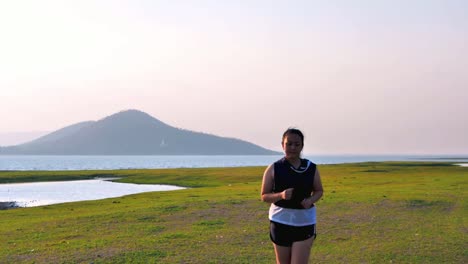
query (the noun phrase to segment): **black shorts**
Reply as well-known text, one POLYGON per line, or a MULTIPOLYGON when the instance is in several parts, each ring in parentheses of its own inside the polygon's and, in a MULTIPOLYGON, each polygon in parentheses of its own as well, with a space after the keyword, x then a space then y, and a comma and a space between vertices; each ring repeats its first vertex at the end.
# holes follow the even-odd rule
POLYGON ((315 224, 311 225, 303 226, 292 226, 270 221, 270 238, 273 243, 280 246, 288 247, 292 246, 293 242, 302 241, 306 240, 312 237, 315 239, 316 235, 316 228, 315 224))

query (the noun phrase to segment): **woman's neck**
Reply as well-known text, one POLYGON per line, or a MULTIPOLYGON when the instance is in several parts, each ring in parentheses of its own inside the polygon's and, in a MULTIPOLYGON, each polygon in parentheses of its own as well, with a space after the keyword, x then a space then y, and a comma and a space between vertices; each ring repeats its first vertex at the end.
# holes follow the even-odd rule
POLYGON ((290 164, 296 168, 298 168, 300 166, 301 162, 300 157, 286 157, 286 159, 290 164))

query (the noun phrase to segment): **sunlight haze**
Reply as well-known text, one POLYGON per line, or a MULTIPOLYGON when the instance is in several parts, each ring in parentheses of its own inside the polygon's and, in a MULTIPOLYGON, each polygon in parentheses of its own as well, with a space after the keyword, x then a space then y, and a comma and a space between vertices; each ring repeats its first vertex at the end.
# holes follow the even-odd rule
MULTIPOLYGON (((46 1, 0 1, 0 97, 0 136, 37 131, 53 131, 78 122, 101 119, 122 110, 138 109, 172 126, 221 136, 238 138, 275 150, 280 150, 281 134, 289 127, 297 127, 305 133, 306 139, 304 153, 312 154, 468 154, 468 15, 468 2, 460 0, 404 1, 94 1, 46 1)), ((0 140, 0 144, 8 145, 7 140, 0 140)))

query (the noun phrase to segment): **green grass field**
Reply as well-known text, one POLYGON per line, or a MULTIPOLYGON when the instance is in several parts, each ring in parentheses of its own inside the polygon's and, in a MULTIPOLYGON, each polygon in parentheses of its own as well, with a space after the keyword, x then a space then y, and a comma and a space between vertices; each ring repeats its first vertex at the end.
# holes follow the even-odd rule
MULTIPOLYGON (((260 187, 264 167, 241 168, 178 169, 56 172, 0 172, 0 183, 15 182, 84 179, 99 177, 122 177, 121 182, 174 184, 193 188, 178 191, 146 193, 102 200, 60 204, 40 207, 0 210, 0 263, 275 263, 274 252, 268 234, 268 204, 260 202, 260 187)), ((388 162, 384 163, 362 163, 319 166, 325 190, 323 199, 317 203, 318 217, 318 236, 311 254, 310 263, 468 263, 468 241, 466 237, 468 230, 468 167, 461 167, 445 163, 388 162)))

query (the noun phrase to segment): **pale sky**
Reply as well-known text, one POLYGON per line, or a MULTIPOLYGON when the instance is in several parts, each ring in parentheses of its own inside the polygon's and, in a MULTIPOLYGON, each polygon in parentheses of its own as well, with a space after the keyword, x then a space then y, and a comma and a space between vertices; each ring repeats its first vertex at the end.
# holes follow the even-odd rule
POLYGON ((304 153, 313 154, 468 154, 468 0, 302 1, 215 1, 151 1, 90 1, 16 1, 0 0, 0 136, 17 132, 52 131, 81 121, 98 120, 122 110, 139 109, 175 127, 246 140, 271 149, 280 150, 281 135, 286 128, 293 126, 302 130, 306 137, 304 153))

